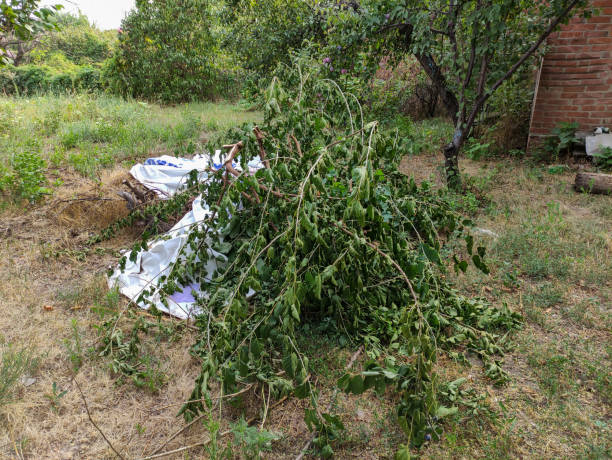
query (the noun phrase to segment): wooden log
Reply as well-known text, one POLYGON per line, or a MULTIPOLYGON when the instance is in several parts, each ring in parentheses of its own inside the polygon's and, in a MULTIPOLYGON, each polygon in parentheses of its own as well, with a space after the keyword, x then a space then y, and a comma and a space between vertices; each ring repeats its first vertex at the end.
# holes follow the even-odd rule
POLYGON ((575 190, 579 192, 584 192, 596 194, 612 194, 612 175, 608 174, 593 173, 579 172, 576 177, 575 182, 575 190))

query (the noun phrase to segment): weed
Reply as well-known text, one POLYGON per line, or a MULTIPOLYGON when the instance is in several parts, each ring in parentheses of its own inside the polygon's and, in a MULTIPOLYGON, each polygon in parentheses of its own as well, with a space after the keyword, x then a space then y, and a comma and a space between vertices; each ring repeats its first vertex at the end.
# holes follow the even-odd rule
POLYGON ((485 157, 489 150, 490 143, 481 143, 475 139, 471 138, 466 142, 466 146, 464 148, 464 153, 466 157, 476 161, 480 160, 485 157))
POLYGON ((235 458, 232 450, 229 446, 224 448, 220 443, 219 437, 220 437, 221 424, 210 416, 206 425, 209 435, 210 442, 204 447, 207 454, 207 458, 211 460, 219 460, 235 458))
POLYGON ((562 174, 563 174, 570 171, 570 170, 569 166, 565 165, 555 165, 553 166, 549 166, 547 170, 549 174, 557 175, 562 174))
POLYGON ((535 324, 539 326, 545 330, 548 330, 550 327, 545 313, 540 310, 529 305, 524 307, 525 316, 530 322, 535 324))
POLYGON ((503 285, 508 288, 512 289, 516 289, 520 287, 521 283, 519 278, 520 274, 516 267, 515 267, 510 263, 504 260, 503 264, 503 268, 501 276, 503 285))
POLYGON ((604 147, 598 152, 593 155, 596 163, 599 168, 604 171, 612 171, 612 148, 608 147, 604 147))
POLYGON ((11 161, 11 170, 5 167, 0 170, 0 191, 7 191, 19 200, 27 200, 31 202, 37 201, 44 195, 52 193, 50 189, 43 186, 46 182, 44 173, 46 166, 45 162, 38 153, 29 151, 22 151, 14 154, 11 161))
POLYGON ((256 427, 248 425, 243 417, 239 421, 231 426, 231 430, 233 435, 233 445, 236 450, 239 451, 243 458, 250 459, 258 459, 262 458, 261 453, 262 452, 271 450, 271 445, 273 441, 280 439, 280 435, 264 430, 260 430, 256 427))
POLYGON ((16 385, 23 376, 31 374, 35 372, 39 363, 39 359, 35 357, 32 351, 28 349, 23 349, 15 350, 9 345, 3 347, 1 351, 0 378, 0 408, 11 401, 16 389, 16 385))
POLYGON ((81 336, 78 326, 78 323, 76 319, 71 319, 71 339, 65 339, 64 344, 68 352, 70 361, 72 365, 72 369, 76 374, 83 364, 84 360, 84 353, 83 355, 81 336))
POLYGON ((106 303, 110 297, 118 299, 120 298, 114 294, 115 290, 107 292, 104 278, 96 277, 91 283, 70 287, 64 290, 60 290, 55 293, 55 299, 60 305, 67 309, 71 309, 77 307, 81 307, 90 304, 106 303))
POLYGON ((49 401, 52 409, 54 413, 59 413, 59 408, 60 408, 59 404, 61 399, 67 394, 67 390, 60 391, 58 387, 56 382, 53 382, 52 387, 52 392, 44 395, 49 401))
POLYGON ((537 348, 530 353, 527 358, 528 364, 532 367, 538 378, 540 386, 550 397, 561 397, 570 389, 575 385, 573 355, 570 349, 569 357, 560 353, 551 346, 543 349, 537 348))
POLYGON ((564 293, 553 285, 552 283, 545 283, 534 291, 526 295, 525 298, 526 302, 531 303, 540 308, 548 308, 562 303, 564 293))
POLYGON ((571 149, 577 141, 576 132, 579 126, 577 122, 562 122, 552 130, 552 136, 545 138, 543 143, 539 150, 536 153, 540 160, 549 161, 558 159, 563 155, 567 156, 571 154, 571 149))

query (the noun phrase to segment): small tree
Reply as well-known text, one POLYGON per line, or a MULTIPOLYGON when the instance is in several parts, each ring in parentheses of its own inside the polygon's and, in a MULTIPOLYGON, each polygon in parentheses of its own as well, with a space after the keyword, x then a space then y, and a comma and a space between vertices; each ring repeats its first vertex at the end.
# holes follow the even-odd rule
POLYGON ((117 51, 107 71, 112 87, 126 96, 138 97, 169 102, 179 102, 208 97, 214 82, 214 58, 216 51, 216 43, 212 36, 209 4, 208 0, 137 0, 135 9, 125 18, 119 31, 119 42, 117 51))
POLYGON ((541 48, 547 37, 561 25, 580 12, 587 16, 587 0, 384 0, 363 0, 358 4, 354 2, 341 9, 339 14, 330 16, 342 41, 360 47, 366 46, 373 51, 373 56, 388 55, 399 57, 412 52, 439 91, 442 102, 455 127, 453 138, 443 147, 447 182, 450 187, 457 188, 460 184, 458 157, 462 147, 471 134, 477 117, 493 93, 512 76, 541 48))
POLYGON ((291 60, 291 52, 301 48, 305 40, 323 42, 325 37, 324 28, 326 21, 322 10, 317 8, 316 0, 226 0, 218 13, 219 21, 222 25, 222 44, 225 51, 236 60, 238 65, 248 71, 252 78, 269 77, 278 64, 282 62, 289 64, 291 60))
POLYGON ((42 32, 56 28, 55 15, 63 6, 59 5, 39 8, 40 0, 0 0, 0 67, 13 62, 17 65, 22 58, 33 47, 29 43, 42 32))

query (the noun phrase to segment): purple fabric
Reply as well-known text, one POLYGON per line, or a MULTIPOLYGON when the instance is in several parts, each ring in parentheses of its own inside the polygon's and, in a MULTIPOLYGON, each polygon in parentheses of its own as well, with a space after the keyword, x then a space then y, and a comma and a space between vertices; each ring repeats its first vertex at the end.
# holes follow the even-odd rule
POLYGON ((195 302, 195 299, 191 292, 194 291, 199 292, 199 286, 194 283, 187 286, 181 292, 177 292, 171 295, 170 298, 177 303, 191 303, 195 302))

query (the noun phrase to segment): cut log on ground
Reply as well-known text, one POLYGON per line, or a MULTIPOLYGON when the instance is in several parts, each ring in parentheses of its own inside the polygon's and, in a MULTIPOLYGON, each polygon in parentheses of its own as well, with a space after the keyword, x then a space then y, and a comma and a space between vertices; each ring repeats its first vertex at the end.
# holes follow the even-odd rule
POLYGON ((608 174, 592 173, 587 173, 581 172, 577 174, 575 181, 575 190, 579 192, 586 192, 596 194, 612 194, 612 175, 608 174))

